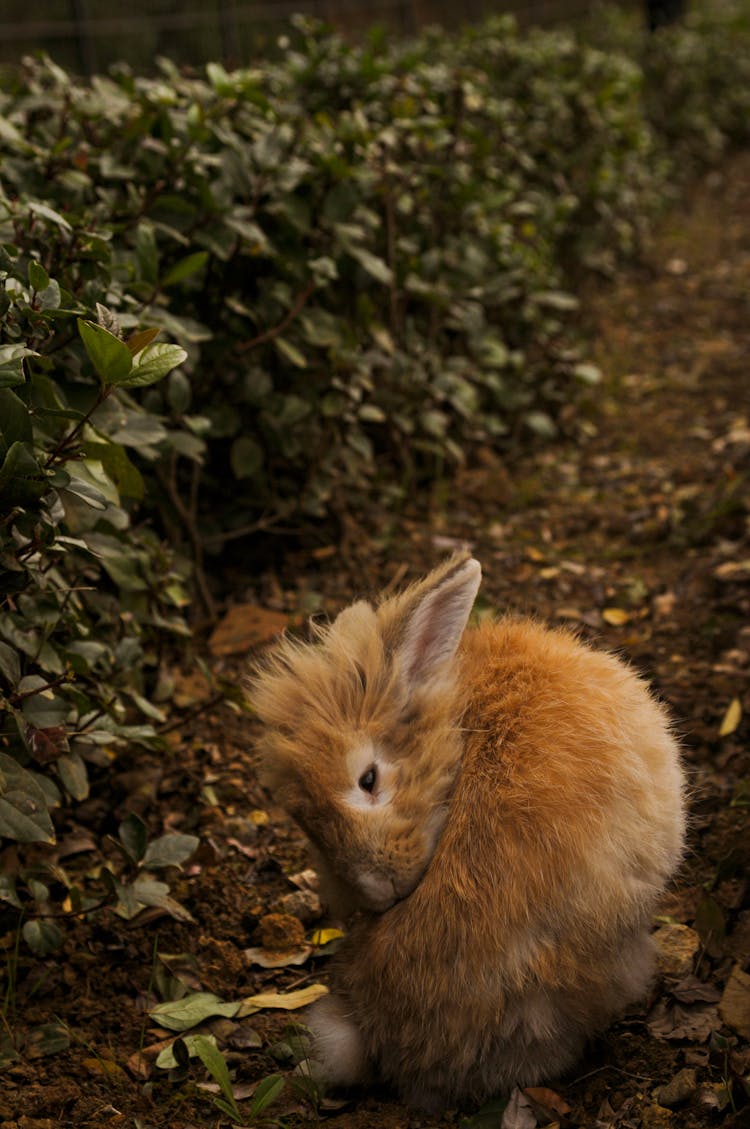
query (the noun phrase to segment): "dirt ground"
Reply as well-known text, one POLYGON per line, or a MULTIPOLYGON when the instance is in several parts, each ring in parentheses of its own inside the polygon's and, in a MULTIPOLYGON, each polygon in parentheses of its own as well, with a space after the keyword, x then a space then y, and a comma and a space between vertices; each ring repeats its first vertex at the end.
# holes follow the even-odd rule
MULTIPOLYGON (((472 1124, 486 1126, 715 1127, 750 1125, 750 967, 749 808, 750 620, 750 158, 743 155, 695 189, 689 205, 667 217, 642 266, 584 296, 582 317, 605 381, 567 422, 567 437, 510 462, 483 450, 455 483, 440 483, 396 517, 363 513, 349 520, 342 543, 279 553, 278 566, 258 576, 234 575, 228 602, 250 601, 284 613, 334 612, 354 597, 416 577, 457 545, 469 544, 483 565, 482 609, 516 609, 577 626, 585 637, 621 653, 652 680, 675 717, 691 779, 691 827, 688 857, 661 910, 664 974, 641 1009, 617 1022, 570 1075, 534 1095, 518 1120, 489 1109, 472 1124)), ((154 909, 127 922, 107 908, 65 922, 63 947, 43 959, 15 947, 17 924, 12 913, 1 916, 5 1048, 15 1047, 0 1073, 0 1125, 13 1129, 118 1126, 180 1129, 231 1124, 200 1084, 208 1078, 200 1064, 170 1071, 156 1067, 152 1047, 171 1035, 148 1015, 148 1008, 175 991, 211 991, 225 1001, 325 981, 326 955, 314 955, 300 965, 269 969, 253 966, 244 951, 261 943, 269 911, 295 909, 308 934, 326 920, 315 920, 314 899, 289 880, 308 866, 301 837, 259 789, 252 771, 252 721, 221 704, 195 713, 203 681, 195 666, 178 680, 183 722, 169 733, 169 753, 123 763, 60 836, 72 849, 63 862, 71 872, 92 873, 98 859, 85 845, 90 832, 116 834, 116 819, 136 811, 155 835, 172 829, 201 835, 203 845, 170 887, 195 920, 180 923, 154 909)), ((229 1063, 245 1119, 256 1082, 286 1068, 288 1015, 263 1009, 246 1020, 222 1017, 209 1025, 229 1063)), ((438 1120, 405 1110, 376 1090, 318 1112, 289 1090, 264 1114, 291 1126, 325 1119, 338 1129, 454 1126, 476 1111, 451 1111, 438 1120)), ((230 676, 240 668, 236 657, 209 661, 230 676)))

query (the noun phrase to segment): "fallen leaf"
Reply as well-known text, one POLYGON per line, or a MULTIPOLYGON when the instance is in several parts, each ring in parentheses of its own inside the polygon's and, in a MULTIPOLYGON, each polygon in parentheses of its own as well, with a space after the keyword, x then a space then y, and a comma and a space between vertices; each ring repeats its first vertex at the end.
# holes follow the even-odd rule
POLYGON ((647 1018, 647 1026, 652 1035, 662 1040, 687 1040, 697 1042, 704 1042, 712 1032, 720 1027, 721 1023, 717 1007, 710 1004, 683 1005, 678 1003, 670 1004, 662 1000, 657 1003, 647 1018))
POLYGON ((126 1080, 126 1075, 124 1070, 115 1062, 109 1059, 101 1058, 88 1058, 83 1060, 82 1064, 89 1073, 107 1078, 114 1081, 122 1081, 126 1080))
POLYGON ((269 969, 303 965, 313 951, 312 945, 306 945, 297 949, 286 951, 275 951, 257 947, 244 950, 244 955, 250 964, 269 969))
POLYGON ((623 609, 615 607, 609 607, 602 610, 601 617, 605 623, 614 626, 621 626, 629 622, 630 618, 630 613, 623 609))
POLYGON ((558 1115, 563 1116, 569 1112, 571 1108, 563 1098, 552 1089, 545 1087, 525 1087, 522 1092, 534 1102, 548 1110, 558 1115))
POLYGON ((307 1006, 328 993, 328 988, 321 984, 312 984, 305 988, 287 993, 281 993, 267 992, 244 998, 238 1005, 237 1018, 243 1018, 265 1008, 272 1009, 295 1010, 307 1006))
MULTIPOLYGON (((172 1069, 178 1065, 174 1050, 174 1044, 178 1041, 174 1038, 161 1051, 156 1059, 155 1066, 160 1069, 172 1069)), ((197 1040, 208 1040, 213 1046, 217 1046, 216 1040, 213 1035, 186 1035, 180 1037, 190 1059, 198 1057, 197 1040)))
POLYGON ((272 639, 288 627, 290 621, 287 615, 252 604, 241 604, 231 608, 214 630, 209 640, 209 649, 213 655, 227 655, 245 652, 262 642, 272 639))
POLYGON ((149 1013, 160 1025, 175 1031, 184 1031, 213 1016, 221 1016, 232 1017, 238 1014, 241 1005, 237 1002, 225 1002, 211 992, 198 992, 176 1001, 170 1001, 156 1005, 149 1013))
POLYGON ((729 735, 736 731, 742 718, 742 706, 739 698, 734 698, 731 702, 727 709, 719 729, 719 737, 724 737, 729 735))
POLYGON ((314 931, 311 937, 311 943, 317 947, 322 947, 335 940, 343 938, 344 934, 342 930, 335 928, 328 928, 324 929, 319 929, 314 931))
POLYGON ((725 986, 719 1005, 719 1011, 725 1023, 746 1039, 750 1039, 750 976, 743 971, 739 965, 735 965, 725 986))
POLYGON ((669 988, 670 995, 681 1003, 692 1003, 699 1002, 716 1003, 722 995, 716 986, 701 981, 693 975, 689 975, 675 985, 669 988))

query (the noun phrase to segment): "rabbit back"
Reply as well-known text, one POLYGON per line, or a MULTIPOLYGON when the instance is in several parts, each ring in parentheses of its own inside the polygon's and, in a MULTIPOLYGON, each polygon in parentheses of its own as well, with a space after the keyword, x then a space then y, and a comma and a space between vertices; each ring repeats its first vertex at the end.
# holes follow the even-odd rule
MULTIPOLYGON (((654 965, 648 927, 657 899, 680 859, 684 834, 683 779, 678 749, 665 713, 640 678, 614 656, 588 648, 567 632, 549 630, 529 620, 508 619, 466 631, 456 661, 464 751, 445 825, 426 872, 411 895, 382 914, 359 922, 343 947, 331 979, 344 1016, 355 1029, 363 1075, 372 1069, 416 1105, 439 1106, 469 1098, 481 1100, 512 1084, 528 1085, 554 1076, 574 1062, 587 1038, 645 992, 654 965)), ((330 1010, 318 1024, 313 1010, 311 1025, 330 1032, 330 1010)), ((335 1064, 329 1064, 328 1078, 335 1082, 335 1064)))

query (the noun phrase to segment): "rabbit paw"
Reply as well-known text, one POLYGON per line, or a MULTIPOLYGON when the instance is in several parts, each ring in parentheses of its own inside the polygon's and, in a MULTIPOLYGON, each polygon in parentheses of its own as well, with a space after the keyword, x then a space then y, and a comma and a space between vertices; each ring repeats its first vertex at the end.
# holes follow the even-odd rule
POLYGON ((331 1088, 349 1087, 366 1081, 370 1075, 369 1065, 365 1054, 362 1036, 359 1029, 349 1013, 345 1001, 338 996, 326 996, 309 1009, 305 1021, 312 1034, 313 1047, 311 1059, 300 1066, 318 1083, 331 1088))

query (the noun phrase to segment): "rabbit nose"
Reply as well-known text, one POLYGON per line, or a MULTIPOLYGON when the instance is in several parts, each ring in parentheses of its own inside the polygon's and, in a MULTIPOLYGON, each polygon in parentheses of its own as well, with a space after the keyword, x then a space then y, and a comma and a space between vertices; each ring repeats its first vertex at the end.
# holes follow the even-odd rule
POLYGON ((382 912, 390 907, 397 901, 399 896, 394 882, 391 878, 371 872, 367 872, 359 876, 357 884, 365 900, 368 907, 378 912, 382 912))

